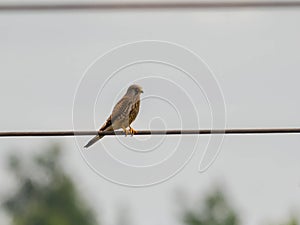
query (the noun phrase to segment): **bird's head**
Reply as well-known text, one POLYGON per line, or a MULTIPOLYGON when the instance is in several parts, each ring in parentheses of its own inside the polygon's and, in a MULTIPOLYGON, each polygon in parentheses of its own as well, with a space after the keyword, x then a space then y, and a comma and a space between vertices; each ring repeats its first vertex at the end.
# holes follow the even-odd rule
POLYGON ((129 87, 127 90, 126 95, 134 95, 132 96, 141 95, 139 94, 143 93, 142 87, 136 84, 134 84, 130 86, 129 87))

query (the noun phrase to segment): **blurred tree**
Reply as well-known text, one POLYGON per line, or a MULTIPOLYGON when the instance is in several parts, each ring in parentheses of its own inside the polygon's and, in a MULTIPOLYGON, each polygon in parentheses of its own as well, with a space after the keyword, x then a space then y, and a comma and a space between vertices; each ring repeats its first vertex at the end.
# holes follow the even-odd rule
POLYGON ((283 223, 280 224, 282 225, 299 225, 298 219, 297 218, 293 216, 293 217, 290 218, 287 222, 283 223))
POLYGON ((183 218, 185 224, 190 225, 239 225, 239 220, 236 212, 231 208, 224 195, 220 189, 217 189, 206 197, 202 204, 202 207, 197 207, 197 209, 190 209, 185 211, 183 218))
MULTIPOLYGON (((10 156, 9 161, 9 169, 15 176, 17 184, 16 189, 9 198, 5 200, 3 206, 12 218, 12 225, 72 225, 76 224, 93 225, 97 224, 94 214, 81 199, 70 177, 64 171, 60 159, 60 147, 54 146, 48 150, 42 151, 43 153, 33 157, 30 162, 30 166, 25 165, 25 160, 15 155, 10 156)), ((234 209, 231 207, 222 191, 218 187, 207 196, 196 209, 188 209, 184 210, 183 219, 184 224, 189 225, 239 225, 240 223, 238 216, 234 209)), ((117 224, 131 224, 128 220, 128 212, 122 207, 119 219, 117 224)), ((282 225, 299 225, 298 219, 292 217, 287 223, 279 223, 282 225)))
POLYGON ((76 224, 93 225, 97 224, 96 220, 91 210, 87 207, 79 196, 73 183, 69 176, 63 170, 60 160, 60 150, 58 146, 54 146, 47 151, 42 150, 43 153, 34 157, 29 167, 24 165, 24 160, 14 155, 10 157, 9 164, 10 169, 16 177, 17 185, 17 189, 13 195, 4 202, 4 207, 11 216, 12 218, 12 224, 17 225, 72 225, 76 224))

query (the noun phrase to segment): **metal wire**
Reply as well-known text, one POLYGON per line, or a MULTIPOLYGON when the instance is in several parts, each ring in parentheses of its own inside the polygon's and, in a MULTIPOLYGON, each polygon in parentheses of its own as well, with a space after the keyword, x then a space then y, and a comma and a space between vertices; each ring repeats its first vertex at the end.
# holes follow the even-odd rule
MULTIPOLYGON (((135 136, 138 135, 219 135, 223 134, 230 135, 258 134, 300 134, 300 128, 250 128, 248 129, 217 129, 211 130, 207 129, 199 130, 141 130, 134 134, 135 136)), ((122 135, 126 134, 122 131, 107 131, 103 132, 97 131, 73 131, 16 131, 0 132, 0 137, 29 137, 62 136, 80 136, 103 135, 109 136, 122 135)))
POLYGON ((183 2, 152 2, 141 3, 137 2, 117 3, 61 3, 47 3, 43 4, 39 3, 29 4, 0 4, 0 11, 64 11, 96 11, 119 10, 182 10, 207 9, 221 9, 232 8, 230 9, 238 8, 236 9, 245 8, 291 8, 300 7, 300 1, 231 1, 215 2, 211 1, 201 2, 183 2))

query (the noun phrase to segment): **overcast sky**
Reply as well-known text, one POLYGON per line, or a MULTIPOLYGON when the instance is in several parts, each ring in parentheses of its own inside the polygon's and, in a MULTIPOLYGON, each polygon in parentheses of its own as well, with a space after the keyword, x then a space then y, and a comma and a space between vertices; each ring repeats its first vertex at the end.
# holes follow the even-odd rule
MULTIPOLYGON (((0 13, 0 74, 1 130, 59 130, 72 129, 72 109, 75 92, 85 70, 96 58, 115 47, 130 42, 150 39, 168 41, 182 45, 198 54, 212 69, 223 91, 227 110, 227 127, 233 128, 262 127, 300 127, 299 87, 300 29, 300 10, 241 10, 211 11, 158 12, 52 13, 0 13)), ((175 189, 185 190, 192 201, 195 197, 205 193, 216 183, 223 184, 237 210, 241 213, 245 225, 261 224, 266 221, 286 218, 292 210, 300 210, 300 176, 299 172, 300 140, 298 135, 245 135, 243 136, 227 136, 222 146, 221 153, 211 168, 203 174, 197 172, 199 161, 208 137, 200 137, 193 159, 179 174, 166 182, 155 186, 137 189, 119 186, 101 178, 90 169, 82 158, 73 138, 1 139, 0 185, 2 194, 11 180, 4 167, 5 156, 12 150, 18 150, 22 156, 37 151, 51 142, 62 142, 67 155, 65 162, 68 169, 76 179, 78 188, 91 203, 108 224, 113 224, 117 206, 123 203, 129 205, 133 224, 156 225, 176 224, 175 189)), ((98 122, 100 126, 110 112, 117 97, 121 95, 120 84, 110 85, 110 95, 101 97, 105 104, 96 106, 97 115, 89 120, 98 122)), ((167 121, 167 117, 163 107, 157 107, 155 113, 151 114, 155 107, 146 101, 134 125, 135 129, 146 129, 152 117, 157 116, 167 121)), ((145 92, 144 97, 155 93, 157 85, 153 82, 141 81, 145 92)), ((111 138, 105 138, 102 143, 108 146, 121 144, 111 138)), ((91 149, 92 155, 96 161, 101 154, 101 147, 91 149)), ((170 93, 170 89, 159 89, 159 96, 166 97, 170 93)), ((194 95, 197 110, 201 111, 202 100, 194 95)), ((121 138, 120 141, 130 144, 139 138, 121 138)), ((151 128, 160 129, 162 124, 152 122, 151 128)), ((179 107, 186 102, 183 98, 174 104, 179 107)), ((170 142, 177 139, 168 136, 165 141, 170 142)), ((189 142, 191 137, 183 137, 182 142, 189 142)), ((200 120, 205 120, 206 113, 200 114, 200 120)), ((149 147, 159 139, 148 142, 149 147)), ((189 150, 193 147, 187 144, 185 148, 189 150)), ((109 75, 98 74, 104 79, 109 75)), ((169 126, 177 126, 174 120, 169 126)))

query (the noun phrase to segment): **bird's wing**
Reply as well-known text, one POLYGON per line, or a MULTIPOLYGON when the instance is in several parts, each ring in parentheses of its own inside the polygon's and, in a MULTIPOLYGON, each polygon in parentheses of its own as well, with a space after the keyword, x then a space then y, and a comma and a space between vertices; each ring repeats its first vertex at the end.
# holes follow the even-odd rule
POLYGON ((100 129, 100 131, 111 130, 107 128, 110 128, 112 124, 111 117, 110 115, 109 117, 106 121, 102 126, 100 129))
POLYGON ((124 96, 115 106, 112 112, 111 118, 112 122, 113 123, 121 118, 128 118, 130 110, 131 110, 132 106, 131 102, 132 102, 130 97, 126 96, 124 96))
POLYGON ((109 130, 113 130, 113 128, 112 124, 118 120, 124 119, 128 118, 128 115, 130 111, 131 107, 131 101, 129 97, 125 96, 123 98, 119 100, 119 101, 115 106, 112 112, 112 113, 100 129, 100 131, 109 130))

